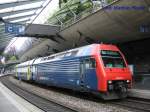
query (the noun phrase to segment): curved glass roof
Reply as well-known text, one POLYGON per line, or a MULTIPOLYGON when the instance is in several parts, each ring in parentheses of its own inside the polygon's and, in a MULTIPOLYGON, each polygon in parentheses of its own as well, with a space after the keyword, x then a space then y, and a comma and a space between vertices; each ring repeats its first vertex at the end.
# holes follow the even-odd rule
POLYGON ((17 23, 17 24, 19 23, 21 24, 32 23, 36 17, 47 4, 46 4, 48 0, 0 0, 0 53, 2 53, 6 47, 15 36, 15 35, 10 34, 6 33, 5 32, 5 26, 4 22, 17 23))

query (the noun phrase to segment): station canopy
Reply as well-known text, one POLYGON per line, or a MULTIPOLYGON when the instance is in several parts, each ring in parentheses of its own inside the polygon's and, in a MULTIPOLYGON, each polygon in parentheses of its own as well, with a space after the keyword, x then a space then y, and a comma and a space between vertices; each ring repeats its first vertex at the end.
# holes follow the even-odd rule
POLYGON ((3 52, 6 47, 15 36, 15 35, 7 33, 5 33, 5 23, 10 23, 23 24, 32 23, 34 20, 39 14, 46 5, 47 1, 48 0, 0 0, 0 55, 3 52))

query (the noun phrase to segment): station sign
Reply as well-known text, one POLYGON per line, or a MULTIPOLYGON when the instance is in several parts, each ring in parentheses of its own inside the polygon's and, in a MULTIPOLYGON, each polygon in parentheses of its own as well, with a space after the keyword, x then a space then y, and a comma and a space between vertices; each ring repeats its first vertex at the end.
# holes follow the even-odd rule
POLYGON ((21 35, 25 34, 25 25, 13 23, 5 23, 5 33, 8 33, 17 35, 21 35))

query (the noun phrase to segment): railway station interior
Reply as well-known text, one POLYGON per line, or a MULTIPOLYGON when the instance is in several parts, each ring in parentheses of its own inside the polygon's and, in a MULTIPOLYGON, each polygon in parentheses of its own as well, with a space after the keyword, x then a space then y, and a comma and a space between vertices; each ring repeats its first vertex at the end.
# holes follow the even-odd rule
POLYGON ((150 112, 150 0, 1 0, 0 3, 0 112, 68 112, 72 111, 87 112, 150 112))

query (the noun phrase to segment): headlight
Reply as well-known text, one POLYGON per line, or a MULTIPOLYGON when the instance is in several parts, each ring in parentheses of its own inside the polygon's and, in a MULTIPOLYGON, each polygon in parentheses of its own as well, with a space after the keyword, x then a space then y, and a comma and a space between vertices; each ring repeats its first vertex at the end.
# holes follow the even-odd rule
POLYGON ((112 84, 112 81, 110 80, 109 79, 108 84, 112 84))
POLYGON ((130 80, 125 81, 128 83, 130 83, 130 80))

